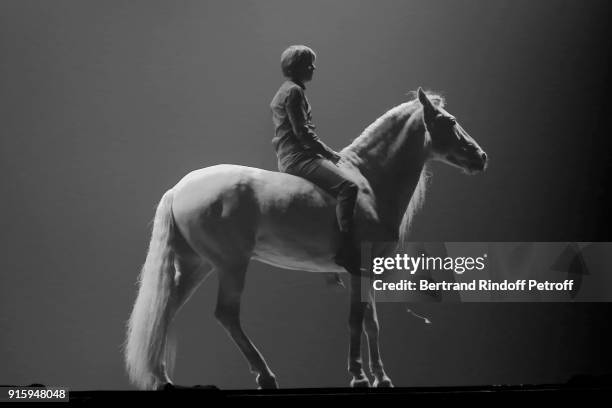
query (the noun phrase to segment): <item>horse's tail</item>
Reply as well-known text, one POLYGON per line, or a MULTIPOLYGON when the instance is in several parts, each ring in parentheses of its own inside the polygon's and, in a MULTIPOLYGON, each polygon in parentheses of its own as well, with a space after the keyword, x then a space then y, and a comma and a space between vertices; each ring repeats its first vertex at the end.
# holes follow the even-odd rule
POLYGON ((131 382, 141 389, 154 389, 163 381, 164 365, 168 356, 173 356, 173 351, 174 344, 167 343, 167 334, 169 323, 169 310, 171 306, 171 293, 174 287, 174 254, 172 243, 175 232, 175 226, 172 212, 173 190, 165 192, 158 205, 153 223, 152 233, 147 256, 139 277, 139 288, 136 300, 128 323, 125 350, 125 361, 128 374, 131 382))

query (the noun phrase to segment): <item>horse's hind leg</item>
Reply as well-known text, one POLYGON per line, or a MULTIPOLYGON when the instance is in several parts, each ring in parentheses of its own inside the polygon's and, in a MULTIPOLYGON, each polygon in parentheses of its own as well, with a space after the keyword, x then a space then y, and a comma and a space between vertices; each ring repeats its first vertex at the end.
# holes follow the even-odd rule
POLYGON ((215 316, 220 323, 226 330, 232 339, 243 354, 250 366, 251 371, 257 375, 256 380, 259 388, 278 388, 275 376, 267 365, 262 355, 248 337, 241 326, 240 317, 241 296, 244 288, 245 277, 248 264, 248 259, 246 262, 218 267, 219 285, 217 304, 215 312, 215 316))
MULTIPOLYGON (((177 254, 175 261, 175 277, 174 279, 175 287, 173 291, 171 300, 172 304, 168 318, 169 327, 176 315, 197 289, 212 272, 211 266, 194 253, 193 255, 177 254)), ((165 361, 160 368, 162 377, 164 380, 165 384, 172 384, 165 361)), ((174 352, 174 344, 168 344, 168 339, 166 339, 166 347, 170 355, 174 352)))
POLYGON ((177 260, 175 264, 177 272, 175 276, 176 294, 176 298, 174 299, 175 313, 179 311, 182 306, 186 303, 196 290, 213 271, 212 267, 206 262, 199 259, 192 259, 190 260, 177 260))
POLYGON ((363 324, 366 334, 369 347, 369 354, 370 368, 371 372, 374 377, 374 387, 394 387, 389 377, 385 373, 379 349, 379 326, 377 318, 377 314, 374 294, 374 290, 371 286, 368 292, 368 301, 365 307, 364 320, 364 324, 363 324))

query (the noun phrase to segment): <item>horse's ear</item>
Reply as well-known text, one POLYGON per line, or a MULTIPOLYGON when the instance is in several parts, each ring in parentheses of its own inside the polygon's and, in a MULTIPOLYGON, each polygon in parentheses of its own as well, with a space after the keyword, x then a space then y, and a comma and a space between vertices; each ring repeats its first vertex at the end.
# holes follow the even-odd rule
POLYGON ((423 88, 419 87, 417 92, 420 103, 423 105, 426 115, 430 116, 430 117, 434 115, 436 111, 436 110, 433 104, 422 89, 423 88))

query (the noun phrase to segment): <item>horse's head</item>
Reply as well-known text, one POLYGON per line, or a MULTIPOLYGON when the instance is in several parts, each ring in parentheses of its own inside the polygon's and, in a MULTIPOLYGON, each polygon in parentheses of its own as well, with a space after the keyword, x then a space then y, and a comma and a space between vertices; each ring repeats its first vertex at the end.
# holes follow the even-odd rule
POLYGON ((435 106, 423 90, 419 87, 418 92, 418 97, 420 102, 423 106, 423 115, 426 127, 430 136, 432 159, 444 162, 461 169, 469 174, 473 174, 481 172, 486 168, 487 162, 487 155, 474 139, 459 125, 455 117, 447 112, 440 106, 435 106))

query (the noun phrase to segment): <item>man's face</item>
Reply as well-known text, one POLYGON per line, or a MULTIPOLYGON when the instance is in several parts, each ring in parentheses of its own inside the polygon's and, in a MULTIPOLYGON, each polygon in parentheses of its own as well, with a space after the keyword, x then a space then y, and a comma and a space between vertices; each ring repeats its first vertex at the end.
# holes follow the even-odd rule
POLYGON ((314 59, 310 61, 306 61, 302 66, 301 64, 298 75, 301 80, 305 82, 310 81, 312 80, 314 71, 315 71, 316 67, 314 63, 314 59))

